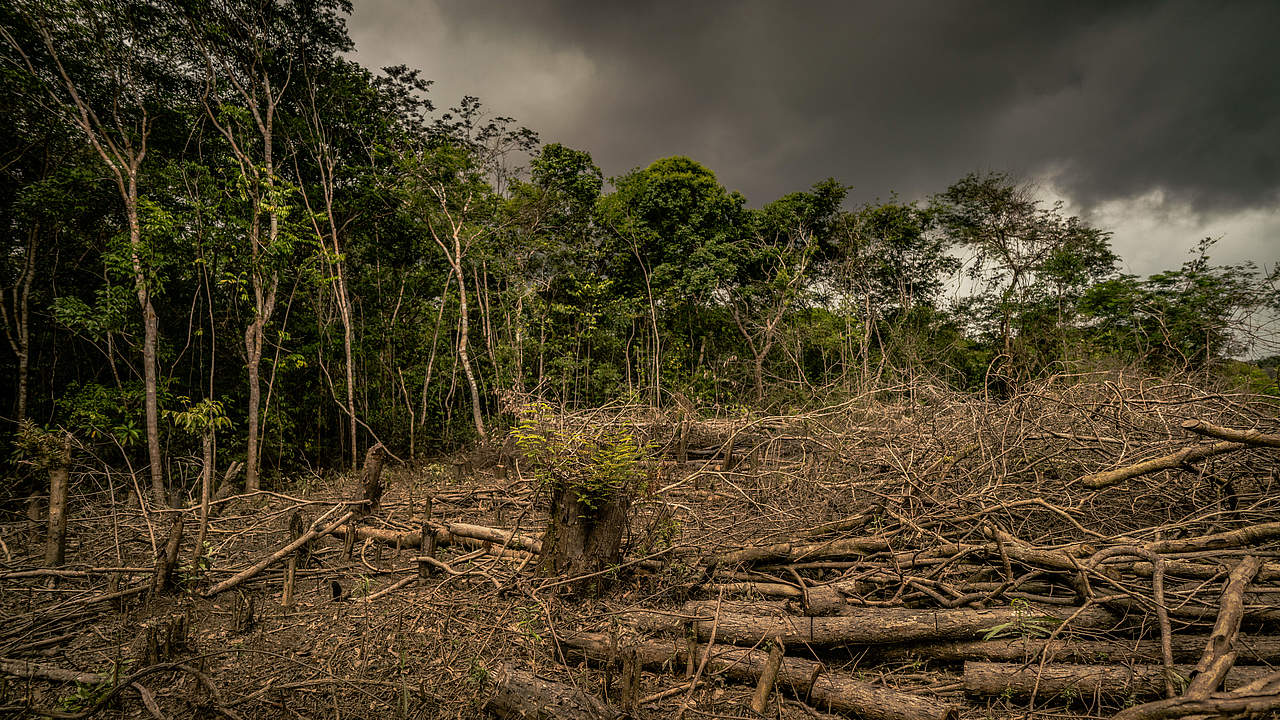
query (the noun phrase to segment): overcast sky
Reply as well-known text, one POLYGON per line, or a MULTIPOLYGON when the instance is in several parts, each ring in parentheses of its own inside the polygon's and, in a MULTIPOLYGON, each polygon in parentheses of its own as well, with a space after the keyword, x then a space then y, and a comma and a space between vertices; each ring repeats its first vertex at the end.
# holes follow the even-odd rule
POLYGON ((1214 258, 1225 263, 1251 260, 1270 269, 1280 257, 1280 2, 956 2, 794 2, 467 0, 358 0, 349 24, 359 61, 373 68, 407 63, 435 81, 433 102, 447 108, 465 94, 478 95, 493 114, 509 115, 550 141, 589 151, 608 177, 670 155, 687 155, 712 168, 726 187, 743 192, 754 206, 832 176, 852 186, 855 203, 898 195, 912 200, 935 194, 970 171, 1001 170, 1036 182, 1075 213, 1116 234, 1113 241, 1129 272, 1143 274, 1179 266, 1200 236, 1222 236, 1214 258))

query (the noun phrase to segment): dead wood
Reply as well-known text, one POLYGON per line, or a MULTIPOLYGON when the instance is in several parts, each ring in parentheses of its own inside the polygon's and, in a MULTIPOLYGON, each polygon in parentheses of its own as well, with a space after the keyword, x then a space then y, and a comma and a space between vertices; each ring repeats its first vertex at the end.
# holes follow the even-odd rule
POLYGON ((60 566, 63 562, 65 550, 65 541, 67 525, 67 500, 69 480, 69 468, 71 457, 71 438, 69 434, 63 436, 59 457, 49 470, 50 488, 48 517, 44 560, 47 567, 60 566))
POLYGON ((382 443, 377 443, 368 449, 363 463, 361 484, 362 490, 361 499, 365 501, 360 510, 361 515, 366 515, 375 512, 379 507, 384 490, 381 476, 384 463, 387 453, 382 443))
MULTIPOLYGON (((438 546, 459 544, 471 547, 482 547, 487 544, 505 546, 509 549, 524 550, 535 554, 541 552, 542 543, 533 537, 501 529, 463 523, 440 523, 427 522, 438 546)), ((355 537, 359 540, 372 539, 401 547, 422 548, 422 531, 403 532, 379 528, 357 527, 355 537)), ((332 534, 345 539, 347 533, 345 528, 336 528, 332 534)))
POLYGON ((183 536, 185 518, 183 513, 174 511, 165 546, 157 558, 150 591, 153 595, 167 589, 172 583, 171 576, 177 564, 177 560, 183 536))
POLYGON ((1207 698, 1194 698, 1182 697, 1157 701, 1125 709, 1115 716, 1115 720, 1170 720, 1183 717, 1246 718, 1274 717, 1280 710, 1280 671, 1271 673, 1233 691, 1224 693, 1211 693, 1207 698))
MULTIPOLYGON (((825 671, 821 663, 785 656, 780 661, 776 682, 817 708, 855 713, 866 720, 952 720, 958 716, 958 709, 953 705, 924 695, 905 692, 860 681, 845 674, 825 671)), ((769 663, 769 653, 754 649, 718 646, 708 654, 704 646, 695 651, 699 659, 712 672, 745 682, 757 682, 769 663)), ((688 662, 690 657, 686 644, 680 639, 635 642, 626 646, 635 651, 642 664, 650 668, 677 667, 688 662)), ((613 640, 605 633, 580 633, 562 638, 563 645, 572 655, 596 662, 611 663, 613 640)))
MULTIPOLYGON (((272 564, 282 559, 312 540, 332 533, 353 517, 355 511, 348 510, 336 520, 321 529, 315 522, 307 532, 270 555, 231 577, 215 585, 201 594, 205 597, 211 597, 219 593, 232 588, 255 576, 272 564)), ((343 506, 335 506, 335 510, 343 506)))
POLYGON ((1181 425, 1182 429, 1198 434, 1223 440, 1260 447, 1280 448, 1280 435, 1263 433, 1255 429, 1242 430, 1224 427, 1201 420, 1185 420, 1181 425))
POLYGON ((822 542, 802 542, 796 541, 744 548, 711 556, 704 560, 709 565, 725 565, 748 564, 768 562, 797 562, 809 560, 865 556, 889 550, 889 544, 882 538, 874 537, 846 538, 822 542))
POLYGON ((771 644, 769 654, 760 674, 751 702, 751 710, 757 714, 763 715, 767 707, 769 697, 772 693, 776 682, 780 666, 785 653, 785 647, 783 643, 775 638, 771 644))
POLYGON ((1218 455, 1244 449, 1250 446, 1243 443, 1228 441, 1224 441, 1206 445, 1198 445, 1187 447, 1173 453, 1112 470, 1095 473, 1080 478, 1080 482, 1086 487, 1093 489, 1107 488, 1149 473, 1172 469, 1218 455))
MULTIPOLYGON (((830 617, 772 615, 761 616, 730 612, 719 614, 720 637, 726 642, 750 645, 776 637, 786 644, 801 643, 817 646, 850 645, 878 645, 930 640, 973 639, 1002 626, 1015 630, 1020 627, 1050 628, 1068 618, 1077 608, 1038 607, 1029 611, 1011 607, 978 610, 970 609, 937 610, 883 607, 866 607, 853 610, 856 614, 830 617)), ((683 623, 680 616, 628 613, 642 630, 676 632, 683 623)), ((1112 628, 1118 624, 1117 616, 1106 610, 1089 607, 1071 623, 1074 628, 1112 628)), ((690 603, 684 608, 689 624, 701 639, 710 635, 712 617, 704 603, 690 603)))
POLYGON ((85 673, 36 663, 20 659, 0 658, 0 673, 20 678, 45 680, 60 682, 78 683, 88 685, 97 685, 108 681, 108 676, 92 673, 85 673))
POLYGON ((1202 657, 1196 667, 1196 673, 1184 693, 1186 697, 1199 699, 1218 689, 1237 656, 1234 646, 1244 615, 1244 592, 1259 571, 1262 563, 1258 557, 1250 556, 1245 558, 1232 570, 1224 587, 1218 616, 1202 657))
MULTIPOLYGON (((1088 662, 1145 664, 1161 662, 1162 649, 1158 641, 1148 640, 1064 638, 1051 641, 1030 636, 987 640, 941 642, 880 647, 873 656, 880 661, 909 661, 917 659, 928 659, 949 662, 976 660, 1012 662, 1037 659, 1046 654, 1051 662, 1088 662)), ((1239 639, 1236 647, 1240 659, 1251 664, 1280 662, 1280 636, 1255 636, 1239 639)), ((1180 662, 1197 661, 1203 653, 1207 637, 1174 634, 1171 638, 1171 649, 1175 660, 1180 662)))
POLYGON ((517 718, 535 720, 614 720, 624 716, 620 711, 571 686, 541 678, 529 672, 519 670, 508 664, 495 671, 495 693, 484 706, 487 711, 500 718, 517 718))
MULTIPOLYGON (((1015 696, 1061 696, 1065 694, 1086 700, 1100 696, 1113 698, 1122 697, 1148 698, 1161 696, 1165 689, 1165 669, 1160 665, 1048 664, 1041 667, 1036 663, 994 663, 972 661, 964 663, 964 689, 971 694, 990 696, 1010 695, 1015 696)), ((1227 676, 1228 687, 1240 687, 1273 673, 1269 668, 1258 666, 1240 666, 1227 676)), ((1175 682, 1185 681, 1194 669, 1193 665, 1174 666, 1175 682)))

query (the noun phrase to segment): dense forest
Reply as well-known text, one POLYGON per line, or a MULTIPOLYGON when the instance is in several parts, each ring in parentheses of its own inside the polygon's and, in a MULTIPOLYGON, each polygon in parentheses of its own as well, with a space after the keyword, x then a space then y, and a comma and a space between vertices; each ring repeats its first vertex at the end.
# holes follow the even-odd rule
MULTIPOLYGON (((0 308, 6 342, 0 361, 4 444, 56 429, 69 431, 103 463, 141 474, 156 493, 191 490, 202 466, 243 463, 243 487, 252 491, 302 467, 350 468, 376 442, 401 459, 434 456, 500 434, 531 399, 575 409, 624 400, 662 406, 799 409, 877 387, 919 381, 999 395, 1051 373, 1123 367, 1212 374, 1261 392, 1276 392, 1275 376, 1231 358, 1272 354, 1264 321, 1280 307, 1275 270, 1213 263, 1211 239, 1184 250, 1186 262, 1146 278, 1122 274, 1106 228, 1092 227, 1008 173, 974 173, 918 203, 891 199, 853 208, 838 177, 778 198, 745 198, 693 159, 672 156, 607 180, 587 152, 549 141, 466 96, 453 106, 430 95, 429 69, 368 69, 350 60, 346 0, 43 0, 6 4, 0 11, 4 119, 0 120, 0 219, 7 245, 0 261, 0 308)), ((5 460, 22 473, 21 451, 5 460)))

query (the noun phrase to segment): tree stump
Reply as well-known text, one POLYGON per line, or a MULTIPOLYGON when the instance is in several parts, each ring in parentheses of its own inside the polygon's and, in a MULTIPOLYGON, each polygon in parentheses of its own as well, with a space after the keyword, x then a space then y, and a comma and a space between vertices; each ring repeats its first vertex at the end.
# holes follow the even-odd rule
MULTIPOLYGON (((628 524, 631 496, 626 490, 619 490, 604 498, 597 499, 592 507, 583 502, 578 493, 571 488, 555 487, 552 492, 550 517, 542 542, 542 552, 538 567, 539 573, 544 576, 576 576, 597 573, 619 562, 621 555, 621 541, 628 524)), ((598 593, 607 583, 607 578, 597 575, 583 580, 576 589, 593 594, 598 593)))
POLYGON ((173 661, 190 648, 188 625, 187 615, 175 615, 170 617, 155 618, 144 623, 135 642, 137 647, 135 653, 139 666, 146 666, 173 661))

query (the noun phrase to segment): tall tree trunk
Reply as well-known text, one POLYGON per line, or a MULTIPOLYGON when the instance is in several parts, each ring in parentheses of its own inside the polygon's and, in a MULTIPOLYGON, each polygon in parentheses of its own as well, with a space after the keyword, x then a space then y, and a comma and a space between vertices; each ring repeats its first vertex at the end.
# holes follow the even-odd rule
POLYGON ((28 232, 28 239, 23 269, 12 290, 12 321, 9 317, 10 311, 4 297, 0 296, 0 316, 2 316, 6 337, 18 361, 17 398, 15 421, 19 423, 27 417, 28 382, 30 351, 30 292, 34 276, 34 259, 38 244, 40 226, 36 222, 28 232))
MULTIPOLYGON (((347 413, 350 433, 352 469, 358 468, 359 459, 358 454, 357 421, 355 399, 355 389, 353 355, 353 333, 349 299, 344 277, 344 265, 339 259, 336 263, 336 291, 343 328, 347 413)), ((339 251, 338 239, 335 232, 333 239, 335 253, 339 251)))
POLYGON ((261 344, 261 319, 259 314, 248 326, 245 333, 249 392, 247 412, 247 438, 245 480, 245 492, 256 492, 260 489, 259 470, 259 455, 260 439, 259 414, 261 399, 260 378, 261 344))
POLYGON ((143 315, 144 335, 143 349, 144 397, 144 417, 152 492, 156 502, 162 506, 168 504, 159 435, 157 387, 158 382, 157 371, 158 318, 151 300, 146 276, 142 261, 142 241, 138 212, 137 167, 132 166, 128 175, 126 201, 126 211, 129 228, 130 253, 137 298, 143 315))

